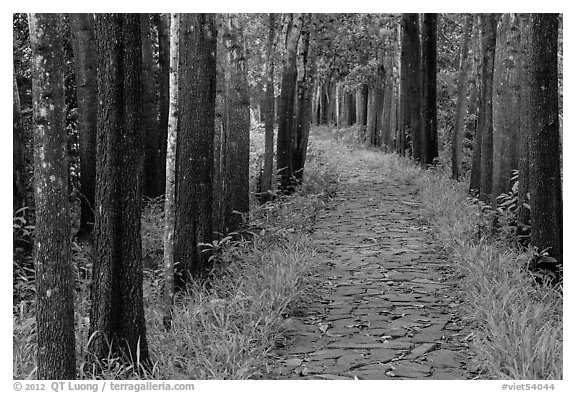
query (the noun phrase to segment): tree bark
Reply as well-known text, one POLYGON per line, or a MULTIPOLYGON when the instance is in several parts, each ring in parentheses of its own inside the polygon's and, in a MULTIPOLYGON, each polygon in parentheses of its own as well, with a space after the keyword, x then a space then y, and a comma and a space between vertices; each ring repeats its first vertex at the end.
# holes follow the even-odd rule
POLYGON ((493 170, 492 203, 496 207, 498 196, 511 190, 513 185, 510 180, 512 176, 512 171, 518 169, 518 148, 521 118, 520 113, 519 56, 518 52, 520 43, 518 17, 513 14, 504 14, 498 27, 495 57, 493 100, 493 126, 494 130, 493 141, 493 170))
POLYGON ((226 231, 236 231, 242 223, 242 215, 249 212, 249 158, 250 102, 248 94, 248 83, 244 52, 244 39, 240 17, 236 14, 225 15, 225 22, 223 38, 226 51, 225 80, 225 101, 224 128, 226 135, 225 154, 227 158, 225 170, 225 202, 224 218, 226 231))
POLYGON ((197 243, 210 243, 213 237, 212 228, 212 201, 213 191, 212 176, 214 161, 215 111, 216 87, 216 54, 217 32, 214 14, 183 14, 181 21, 180 66, 180 76, 179 129, 177 139, 176 219, 175 223, 174 248, 176 275, 176 287, 181 290, 192 277, 198 277, 209 269, 208 261, 209 255, 201 250, 197 243))
POLYGON ((23 129, 21 115, 20 97, 15 74, 13 71, 13 213, 27 205, 26 204, 25 169, 25 152, 23 138, 23 129))
POLYGON ((434 161, 438 156, 437 115, 436 80, 436 42, 437 14, 427 13, 423 15, 422 34, 422 79, 423 83, 422 92, 422 115, 421 138, 421 161, 424 166, 432 165, 434 161))
MULTIPOLYGON (((403 14, 402 19, 402 40, 401 45, 402 49, 401 60, 401 88, 400 131, 406 139, 410 136, 412 148, 412 156, 418 162, 420 161, 421 149, 420 135, 421 119, 421 88, 422 84, 421 67, 421 53, 420 46, 418 14, 403 14)), ((406 140, 403 145, 408 145, 406 140)))
POLYGON ((521 51, 522 51, 520 64, 521 68, 520 72, 521 78, 520 107, 520 124, 521 130, 519 136, 519 144, 518 203, 517 217, 518 219, 517 240, 522 243, 530 237, 530 166, 530 131, 532 127, 529 102, 531 93, 529 87, 531 81, 527 79, 531 60, 528 55, 532 42, 529 30, 529 14, 519 14, 520 23, 521 51))
POLYGON ((142 54, 140 20, 138 14, 97 14, 95 21, 98 59, 98 107, 96 187, 96 212, 94 232, 95 254, 91 302, 90 322, 91 350, 97 358, 104 359, 109 356, 109 343, 113 354, 135 362, 137 355, 141 364, 148 364, 148 352, 143 302, 143 279, 141 249, 141 192, 143 137, 141 125, 142 69, 142 54))
POLYGON ((174 234, 176 210, 175 202, 176 159, 178 124, 179 85, 178 81, 179 71, 179 49, 180 27, 180 14, 174 12, 171 16, 170 34, 169 93, 169 109, 167 137, 166 162, 166 174, 165 205, 164 250, 164 268, 165 284, 163 296, 163 300, 165 308, 164 315, 164 325, 166 329, 170 329, 172 320, 172 310, 173 298, 175 290, 174 271, 174 234))
POLYGON ((159 187, 161 186, 157 175, 157 167, 162 166, 159 154, 161 150, 159 143, 157 114, 156 91, 154 72, 153 66, 152 47, 150 32, 150 15, 147 13, 141 13, 140 19, 142 50, 142 113, 143 117, 142 122, 145 144, 143 182, 142 190, 144 195, 150 198, 156 198, 165 190, 159 187))
POLYGON ((279 122, 277 144, 277 164, 279 175, 279 188, 284 193, 291 194, 295 189, 295 185, 293 177, 294 168, 292 157, 292 147, 294 144, 294 106, 296 89, 297 71, 296 65, 298 40, 301 33, 303 14, 292 14, 287 21, 287 30, 285 46, 285 53, 283 64, 279 112, 279 122))
POLYGON ((467 80, 470 66, 470 62, 468 61, 469 39, 472 19, 472 15, 466 14, 464 17, 464 22, 462 34, 462 40, 460 56, 460 69, 458 79, 457 96, 455 120, 455 124, 452 136, 451 153, 451 162, 452 178, 456 180, 460 180, 461 174, 462 156, 464 129, 466 94, 468 84, 467 80))
POLYGON ((529 18, 529 35, 532 41, 527 54, 526 88, 528 89, 528 102, 530 118, 530 182, 529 180, 532 231, 531 236, 532 244, 540 250, 548 248, 548 254, 562 264, 563 258, 562 227, 563 223, 562 210, 562 191, 560 163, 559 107, 558 96, 558 14, 531 14, 529 18))
POLYGON ((365 133, 365 129, 367 124, 367 114, 368 92, 368 87, 366 84, 362 84, 356 92, 356 123, 360 128, 360 133, 361 135, 365 133))
POLYGON ((394 147, 393 138, 392 119, 394 96, 393 75, 394 59, 393 54, 387 54, 385 60, 386 67, 385 72, 384 90, 383 97, 382 124, 382 140, 388 151, 393 151, 394 147))
POLYGON ((496 41, 496 33, 499 14, 486 14, 482 16, 482 51, 484 56, 482 64, 482 87, 480 103, 479 122, 478 126, 481 136, 480 173, 480 189, 479 198, 486 203, 490 203, 491 199, 493 178, 493 129, 492 108, 494 65, 494 61, 496 41))
POLYGON ((80 238, 91 233, 94 223, 96 163, 97 100, 96 61, 96 46, 94 34, 94 19, 93 14, 70 14, 70 26, 73 37, 73 43, 78 109, 78 131, 80 138, 80 205, 81 209, 79 230, 77 235, 80 238))
POLYGON ((265 76, 266 79, 264 107, 265 148, 264 155, 264 163, 261 181, 260 198, 261 203, 267 202, 271 199, 274 174, 273 173, 273 162, 274 124, 274 58, 276 22, 276 14, 270 13, 268 19, 268 34, 266 48, 266 53, 265 76))
POLYGON ((471 192, 478 191, 480 199, 485 203, 489 203, 491 199, 493 165, 492 167, 493 153, 492 97, 493 85, 494 59, 496 40, 496 31, 499 14, 481 14, 481 44, 480 48, 483 55, 481 67, 481 85, 478 118, 478 123, 474 151, 472 175, 470 188, 471 192))
POLYGON ((161 193, 166 189, 166 166, 168 121, 169 115, 169 84, 170 62, 170 29, 171 17, 169 13, 160 14, 157 26, 158 30, 158 36, 159 56, 158 60, 159 68, 158 82, 159 98, 158 110, 159 112, 159 120, 157 136, 159 138, 157 143, 158 149, 158 164, 156 167, 156 181, 161 193))
POLYGON ((68 201, 68 179, 67 138, 65 124, 64 99, 64 63, 61 55, 63 48, 60 14, 29 14, 29 25, 32 56, 32 74, 35 192, 36 219, 35 228, 36 303, 37 355, 37 378, 42 380, 67 379, 75 379, 75 345, 72 267, 70 253, 70 221, 68 201))
POLYGON ((315 51, 313 43, 315 30, 315 20, 313 14, 307 14, 305 26, 302 31, 298 51, 298 71, 297 84, 296 105, 295 114, 296 112, 295 149, 293 153, 294 157, 294 175, 298 183, 302 183, 303 175, 307 151, 311 119, 311 107, 312 91, 311 87, 314 85, 315 65, 315 51))

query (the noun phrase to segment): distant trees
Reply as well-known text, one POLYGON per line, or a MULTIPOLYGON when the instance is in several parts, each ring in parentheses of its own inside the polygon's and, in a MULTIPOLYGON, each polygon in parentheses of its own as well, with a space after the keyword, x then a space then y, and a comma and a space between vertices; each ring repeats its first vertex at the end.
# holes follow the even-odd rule
POLYGON ((34 192, 36 211, 34 255, 36 271, 36 322, 38 350, 37 355, 37 379, 74 379, 76 375, 75 368, 75 352, 73 286, 70 241, 71 229, 68 202, 68 181, 67 138, 64 121, 64 65, 61 53, 63 47, 60 14, 29 14, 30 39, 32 54, 32 84, 34 151, 34 192))

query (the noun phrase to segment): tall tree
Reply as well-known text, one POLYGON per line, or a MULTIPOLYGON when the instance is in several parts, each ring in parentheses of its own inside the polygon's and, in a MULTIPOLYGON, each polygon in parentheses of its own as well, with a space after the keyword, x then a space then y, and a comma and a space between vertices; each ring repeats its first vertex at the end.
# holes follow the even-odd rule
POLYGON ((278 117, 279 119, 277 143, 277 165, 280 176, 279 188, 282 192, 289 193, 293 192, 295 188, 293 176, 294 170, 292 156, 292 148, 294 141, 294 105, 296 89, 297 73, 296 61, 297 59, 297 47, 302 28, 303 18, 303 14, 289 14, 286 18, 286 30, 285 51, 283 64, 280 99, 280 105, 278 109, 278 117))
POLYGON ((91 233, 94 223, 96 163, 97 102, 96 47, 94 28, 94 15, 89 13, 70 14, 70 27, 73 38, 73 46, 75 69, 77 102, 78 106, 78 130, 80 138, 80 204, 81 210, 78 236, 82 237, 91 233))
POLYGON ((437 18, 437 14, 431 13, 427 13, 423 15, 422 24, 422 107, 421 146, 421 161, 423 165, 432 165, 435 158, 438 158, 437 114, 436 79, 436 67, 437 45, 436 40, 437 18))
POLYGON ((527 52, 526 87, 528 91, 528 112, 530 116, 530 177, 529 181, 532 231, 531 236, 532 244, 541 250, 549 248, 548 253, 562 263, 563 258, 562 227, 562 191, 560 163, 559 107, 558 96, 558 14, 530 14, 527 31, 532 40, 527 52))
POLYGON ((268 32, 266 48, 265 78, 266 78, 264 107, 265 137, 264 162, 260 188, 261 195, 259 200, 262 202, 270 201, 273 182, 273 159, 274 127, 274 59, 276 23, 276 15, 271 12, 268 16, 268 32))
POLYGON ((169 109, 169 83, 170 61, 170 36, 171 16, 167 13, 163 13, 158 16, 157 28, 158 32, 158 92, 158 104, 159 122, 157 135, 159 139, 157 143, 158 149, 158 162, 156 166, 156 181, 161 192, 165 191, 166 185, 166 167, 167 141, 169 109))
POLYGON ((14 212, 26 205, 25 174, 25 169, 23 131, 20 100, 20 97, 15 73, 13 71, 13 210, 14 212))
POLYGON ((520 73, 521 77, 520 90, 520 125, 521 129, 519 136, 518 179, 518 207, 517 212, 518 226, 517 233, 518 241, 525 240, 530 236, 530 198, 530 132, 532 125, 529 102, 531 93, 529 87, 532 82, 527 79, 530 67, 532 67, 528 53, 532 45, 532 38, 529 32, 530 28, 529 23, 529 14, 517 14, 520 21, 520 73))
POLYGON ((160 195, 164 191, 161 187, 157 173, 157 168, 160 164, 160 158, 161 147, 159 146, 160 140, 158 136, 158 122, 157 117, 158 109, 156 99, 156 87, 155 82, 150 23, 150 15, 146 13, 139 14, 140 18, 142 52, 142 124, 145 143, 143 181, 142 189, 143 195, 154 198, 160 195))
POLYGON ((175 288, 174 281, 174 238, 175 216, 176 149, 178 122, 178 114, 179 92, 178 85, 180 21, 180 14, 176 13, 171 15, 170 38, 169 109, 166 157, 166 179, 165 202, 164 254, 164 265, 165 283, 163 299, 165 307, 164 318, 164 324, 167 329, 171 328, 172 314, 172 305, 175 288))
MULTIPOLYGON (((300 184, 302 181, 307 151, 311 119, 311 109, 312 87, 314 85, 315 63, 315 50, 313 42, 316 29, 316 20, 314 14, 306 14, 300 39, 298 46, 298 54, 297 67, 298 67, 295 116, 296 120, 294 134, 295 135, 293 156, 294 166, 294 176, 300 184)), ((352 99, 352 95, 348 93, 349 99, 347 109, 349 122, 351 118, 351 113, 354 108, 352 99)))
POLYGON ((114 354, 131 357, 134 362, 137 358, 145 365, 148 360, 148 351, 143 302, 143 279, 141 245, 141 190, 143 137, 141 129, 142 55, 140 20, 139 14, 97 14, 95 23, 98 59, 98 102, 96 212, 94 232, 95 254, 90 317, 90 335, 94 335, 90 348, 97 358, 106 358, 109 354, 109 343, 114 354))
POLYGON ((511 190, 513 185, 510 181, 513 170, 518 170, 518 136, 520 131, 520 82, 519 51, 520 47, 519 20, 518 15, 504 13, 498 26, 495 59, 493 96, 493 171, 492 204, 496 205, 498 196, 511 190))
POLYGON ((401 66, 400 119, 400 131, 403 135, 411 137, 412 147, 412 155, 415 160, 419 162, 421 154, 420 132, 421 122, 421 89, 422 85, 421 66, 421 57, 419 29, 419 18, 418 14, 402 14, 401 66))
POLYGON ((365 130, 367 123, 367 116, 368 94, 368 84, 363 84, 356 90, 356 123, 360 128, 359 132, 361 135, 365 135, 365 130))
POLYGON ((226 14, 224 18, 224 34, 223 39, 226 52, 225 80, 224 129, 226 140, 224 153, 227 160, 225 168, 225 207, 224 212, 225 230, 230 231, 236 230, 242 222, 241 214, 249 212, 249 142, 250 120, 250 103, 248 93, 248 85, 246 63, 244 52, 244 36, 241 18, 238 14, 226 14))
POLYGON ((176 271, 177 288, 183 288, 188 279, 198 276, 208 268, 208 256, 197 244, 212 242, 212 201, 213 191, 212 176, 214 161, 215 110, 216 88, 216 54, 217 32, 214 14, 183 14, 181 18, 180 66, 179 127, 177 138, 176 189, 176 212, 174 242, 174 259, 176 271))
POLYGON ((451 153, 451 162, 452 178, 456 180, 460 180, 461 174, 462 156, 464 129, 466 94, 468 82, 468 76, 470 65, 468 58, 469 46, 469 40, 472 22, 472 14, 464 14, 464 22, 462 30, 462 41, 460 55, 460 66, 457 89, 457 96, 455 120, 455 126, 452 134, 451 153))
POLYGON ((29 25, 32 56, 32 80, 33 108, 35 205, 36 209, 35 236, 36 296, 36 323, 38 348, 37 357, 37 379, 74 379, 76 375, 75 368, 75 345, 72 267, 70 253, 70 222, 68 198, 67 138, 65 124, 64 99, 64 63, 61 55, 63 48, 60 14, 29 14, 29 25))
POLYGON ((493 138, 492 109, 493 76, 494 70, 494 60, 496 41, 496 33, 499 14, 483 14, 481 17, 481 49, 483 57, 481 68, 481 90, 478 119, 478 124, 476 140, 474 148, 474 157, 479 156, 479 162, 479 181, 478 188, 474 188, 471 181, 470 190, 478 190, 480 199, 486 203, 490 203, 492 190, 492 182, 493 138))
POLYGON ((393 151, 393 131, 392 118, 394 98, 394 83, 393 79, 394 57, 394 51, 390 53, 386 53, 384 62, 385 64, 385 73, 382 115, 381 113, 382 123, 382 141, 389 151, 393 151))

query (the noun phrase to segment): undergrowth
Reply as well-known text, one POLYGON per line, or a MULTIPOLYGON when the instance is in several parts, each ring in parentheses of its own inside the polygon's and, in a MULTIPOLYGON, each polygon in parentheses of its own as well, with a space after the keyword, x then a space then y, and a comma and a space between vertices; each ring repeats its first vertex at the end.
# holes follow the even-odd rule
MULTIPOLYGON (((148 344, 153 367, 146 369, 140 366, 135 358, 132 363, 111 356, 98 364, 94 363, 88 352, 89 309, 91 260, 92 253, 89 246, 74 243, 73 256, 76 277, 75 304, 75 325, 79 379, 241 379, 258 378, 265 374, 271 359, 270 353, 277 343, 282 341, 282 326, 295 303, 304 302, 313 296, 313 273, 319 262, 314 245, 309 238, 317 213, 337 190, 338 182, 334 165, 329 163, 321 147, 312 142, 309 151, 304 181, 295 194, 289 197, 284 196, 260 206, 252 206, 246 229, 254 235, 248 240, 234 240, 230 237, 218 244, 217 270, 208 285, 196 283, 175 298, 173 328, 167 332, 163 325, 162 298, 163 277, 162 267, 163 199, 145 201, 142 220, 142 236, 144 269, 144 297, 148 344)), ((36 375, 36 347, 33 280, 18 282, 30 294, 13 306, 13 379, 34 379, 36 375)))
POLYGON ((475 330, 474 348, 482 361, 488 377, 499 379, 537 380, 542 379, 562 379, 562 352, 563 348, 562 311, 562 285, 553 286, 528 269, 535 252, 532 248, 514 247, 506 233, 495 233, 491 227, 492 215, 468 197, 467 184, 451 180, 442 168, 424 171, 402 157, 386 155, 384 160, 388 162, 388 174, 397 178, 417 182, 429 221, 434 227, 436 237, 450 254, 455 268, 462 278, 461 286, 468 318, 475 330))

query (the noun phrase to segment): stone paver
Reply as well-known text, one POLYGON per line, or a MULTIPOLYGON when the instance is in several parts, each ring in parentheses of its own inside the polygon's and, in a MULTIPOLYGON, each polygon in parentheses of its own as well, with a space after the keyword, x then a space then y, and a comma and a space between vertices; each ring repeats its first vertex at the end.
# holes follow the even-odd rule
POLYGON ((320 213, 315 226, 314 239, 321 247, 326 264, 320 275, 322 300, 306 307, 302 316, 292 317, 297 320, 284 333, 287 338, 286 347, 276 349, 279 365, 265 377, 275 379, 460 379, 474 378, 470 365, 473 355, 467 345, 466 328, 458 316, 457 283, 441 251, 435 245, 429 229, 423 220, 417 189, 414 185, 376 176, 368 163, 356 162, 352 165, 340 165, 341 188, 331 208, 320 213))

